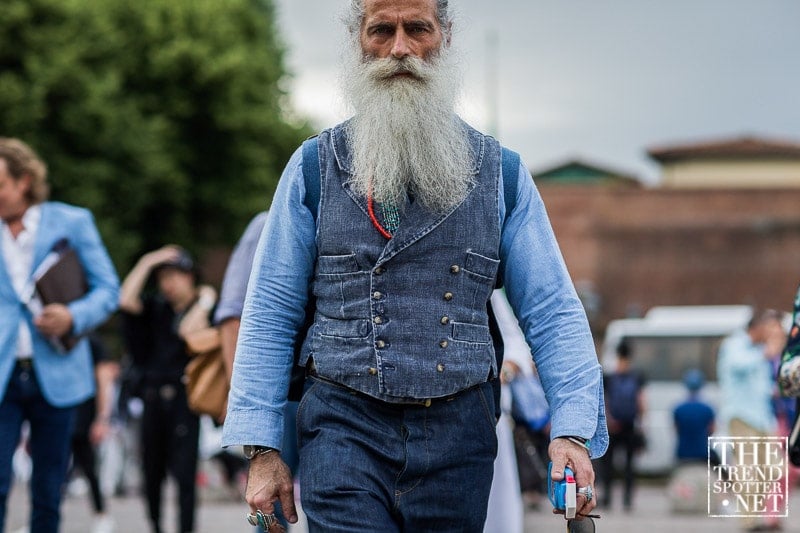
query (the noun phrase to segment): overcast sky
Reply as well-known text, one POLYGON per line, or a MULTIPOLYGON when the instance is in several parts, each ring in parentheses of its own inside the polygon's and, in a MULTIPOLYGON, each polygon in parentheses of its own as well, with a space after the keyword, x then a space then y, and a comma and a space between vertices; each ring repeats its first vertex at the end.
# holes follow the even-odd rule
MULTIPOLYGON (((450 0, 456 16, 453 42, 462 58, 465 84, 459 113, 476 128, 489 132, 496 114, 497 135, 503 144, 520 152, 527 165, 536 171, 575 157, 638 176, 648 183, 658 179, 659 167, 646 156, 647 147, 748 135, 800 141, 800 0, 450 0), (491 104, 488 94, 497 93, 496 104, 491 104), (488 46, 495 34, 497 46, 488 46)), ((346 0, 276 0, 281 30, 289 50, 288 65, 294 76, 290 88, 293 106, 322 129, 348 116, 338 94, 337 77, 343 29, 340 19, 346 0)))

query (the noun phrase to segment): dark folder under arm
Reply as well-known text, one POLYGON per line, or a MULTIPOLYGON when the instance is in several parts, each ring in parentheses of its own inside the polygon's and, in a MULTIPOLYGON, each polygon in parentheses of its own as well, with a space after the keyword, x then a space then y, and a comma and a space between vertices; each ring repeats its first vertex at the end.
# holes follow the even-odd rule
MULTIPOLYGON (((83 296, 88 291, 88 286, 82 266, 75 250, 71 248, 67 248, 61 252, 53 251, 59 255, 44 273, 35 279, 35 288, 43 306, 54 303, 67 304, 83 296)), ((59 351, 69 351, 78 343, 78 338, 68 334, 53 343, 59 351)))

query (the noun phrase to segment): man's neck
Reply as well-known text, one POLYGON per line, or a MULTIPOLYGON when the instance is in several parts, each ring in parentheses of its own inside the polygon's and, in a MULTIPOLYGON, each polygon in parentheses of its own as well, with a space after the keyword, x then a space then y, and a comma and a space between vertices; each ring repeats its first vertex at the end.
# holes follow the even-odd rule
POLYGON ((16 239, 20 233, 24 230, 23 218, 27 210, 27 206, 23 211, 19 213, 3 219, 3 222, 7 225, 12 236, 16 239))

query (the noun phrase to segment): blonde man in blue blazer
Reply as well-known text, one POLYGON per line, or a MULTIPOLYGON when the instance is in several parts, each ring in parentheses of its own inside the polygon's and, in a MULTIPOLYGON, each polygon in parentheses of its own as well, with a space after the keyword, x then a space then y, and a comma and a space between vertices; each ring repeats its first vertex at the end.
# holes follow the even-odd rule
POLYGON ((31 148, 17 139, 0 137, 0 303, 0 532, 4 531, 7 499, 12 477, 12 456, 19 441, 23 421, 28 420, 30 427, 29 449, 32 459, 30 532, 55 533, 59 528, 61 491, 69 462, 70 436, 75 406, 94 394, 94 380, 89 343, 84 335, 107 320, 117 306, 119 287, 118 278, 89 210, 48 200, 47 167, 31 148), (43 305, 32 289, 33 275, 49 255, 66 247, 76 250, 89 289, 83 296, 66 304, 43 305), (51 339, 67 336, 81 338, 71 350, 58 350, 51 339))

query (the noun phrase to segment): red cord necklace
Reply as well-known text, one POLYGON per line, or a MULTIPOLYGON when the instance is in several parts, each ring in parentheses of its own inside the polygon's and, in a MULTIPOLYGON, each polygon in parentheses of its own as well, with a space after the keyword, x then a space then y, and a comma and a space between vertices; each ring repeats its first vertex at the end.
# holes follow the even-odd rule
POLYGON ((388 239, 392 239, 392 234, 380 224, 375 214, 374 207, 374 203, 372 195, 372 186, 370 181, 369 189, 367 197, 367 207, 369 216, 371 221, 374 226, 381 234, 384 238, 388 239))

